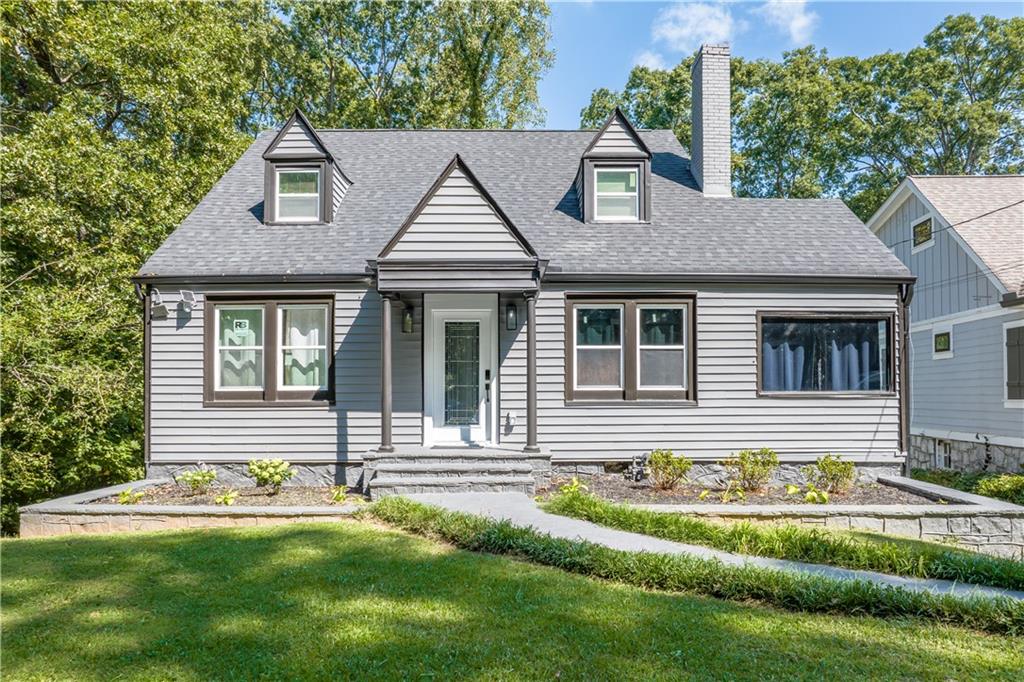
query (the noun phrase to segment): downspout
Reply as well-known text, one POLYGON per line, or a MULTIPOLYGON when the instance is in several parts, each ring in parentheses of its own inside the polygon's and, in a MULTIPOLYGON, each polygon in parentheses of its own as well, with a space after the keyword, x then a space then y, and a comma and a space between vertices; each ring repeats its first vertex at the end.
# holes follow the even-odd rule
POLYGON ((910 420, 911 382, 909 357, 910 353, 910 332, 909 328, 910 306, 914 292, 914 286, 912 282, 900 284, 898 289, 900 305, 898 309, 900 332, 899 374, 900 378, 899 389, 899 445, 904 457, 902 471, 904 476, 909 476, 910 420))
POLYGON ((145 284, 145 290, 139 282, 135 282, 135 293, 143 305, 143 345, 144 415, 144 440, 143 438, 145 475, 149 476, 150 456, 151 412, 151 331, 151 306, 150 286, 145 284))

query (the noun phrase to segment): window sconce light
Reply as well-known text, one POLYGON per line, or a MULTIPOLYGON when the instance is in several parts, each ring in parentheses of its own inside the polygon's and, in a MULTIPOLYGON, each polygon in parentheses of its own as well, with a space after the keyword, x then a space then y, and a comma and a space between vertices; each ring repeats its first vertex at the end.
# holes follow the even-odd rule
POLYGON ((515 331, 518 326, 517 306, 513 301, 507 304, 505 313, 506 329, 509 331, 515 331))
POLYGON ((414 321, 413 308, 412 304, 408 304, 403 308, 402 323, 402 333, 409 334, 413 332, 413 325, 414 321))
POLYGON ((158 289, 153 288, 151 292, 151 303, 150 310, 151 318, 156 319, 162 319, 168 317, 168 308, 162 301, 161 295, 158 289))
POLYGON ((197 301, 194 292, 187 290, 180 290, 179 292, 182 306, 185 312, 190 312, 195 306, 197 301))

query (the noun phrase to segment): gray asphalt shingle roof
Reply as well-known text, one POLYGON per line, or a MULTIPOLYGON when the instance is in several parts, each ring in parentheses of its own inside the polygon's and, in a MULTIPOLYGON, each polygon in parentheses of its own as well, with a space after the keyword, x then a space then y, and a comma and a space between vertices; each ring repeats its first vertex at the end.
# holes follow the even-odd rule
POLYGON ((794 200, 703 197, 690 173, 687 154, 669 130, 639 131, 652 153, 652 218, 649 224, 582 224, 573 185, 580 158, 595 133, 591 131, 322 130, 317 132, 353 183, 331 224, 272 226, 262 224, 264 163, 261 155, 276 132, 263 132, 141 269, 139 275, 212 277, 236 275, 337 275, 363 273, 457 152, 553 272, 600 274, 759 275, 812 275, 876 277, 908 277, 910 273, 839 199, 794 200))

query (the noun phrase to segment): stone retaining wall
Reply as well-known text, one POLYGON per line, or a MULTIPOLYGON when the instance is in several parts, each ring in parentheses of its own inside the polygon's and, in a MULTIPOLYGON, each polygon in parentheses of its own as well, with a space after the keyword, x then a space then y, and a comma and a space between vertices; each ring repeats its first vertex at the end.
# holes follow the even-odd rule
POLYGON ((876 508, 789 509, 780 511, 757 508, 703 509, 697 506, 663 509, 669 505, 651 505, 646 508, 670 511, 722 521, 743 521, 807 525, 842 530, 855 530, 882 533, 912 538, 946 543, 993 556, 1024 560, 1024 511, 980 511, 968 505, 957 505, 939 510, 923 505, 917 505, 887 510, 876 508))

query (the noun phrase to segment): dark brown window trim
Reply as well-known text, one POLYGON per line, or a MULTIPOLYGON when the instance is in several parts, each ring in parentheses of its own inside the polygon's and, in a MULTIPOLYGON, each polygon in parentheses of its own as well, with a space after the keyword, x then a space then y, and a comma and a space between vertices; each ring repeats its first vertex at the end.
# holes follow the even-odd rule
POLYGON ((211 407, 262 407, 277 408, 300 407, 325 407, 334 403, 335 388, 334 381, 334 297, 312 297, 308 295, 233 295, 227 296, 208 294, 205 297, 203 367, 204 393, 203 405, 211 407), (327 368, 328 388, 305 391, 279 391, 277 387, 277 357, 279 353, 279 343, 277 325, 277 308, 278 304, 321 304, 327 306, 327 368), (215 338, 216 316, 214 310, 217 305, 264 305, 264 389, 247 391, 215 391, 215 338))
POLYGON ((322 225, 331 223, 333 219, 333 165, 326 159, 312 159, 300 156, 293 159, 265 160, 264 205, 264 223, 269 226, 322 225), (295 221, 282 221, 277 219, 277 170, 300 170, 302 169, 318 170, 320 186, 319 193, 319 219, 311 222, 295 221))
POLYGON ((680 406, 695 406, 697 402, 697 388, 696 293, 648 293, 624 294, 593 293, 565 294, 565 322, 564 355, 565 361, 564 398, 567 405, 627 405, 635 406, 676 404, 680 406), (687 389, 679 391, 668 389, 646 389, 639 387, 637 320, 637 305, 670 304, 687 305, 687 389), (579 389, 574 386, 575 356, 575 308, 576 304, 595 305, 623 305, 622 336, 623 369, 622 378, 623 389, 579 389))
POLYGON ((851 398, 884 398, 897 396, 895 367, 897 331, 894 311, 853 311, 759 310, 756 313, 756 343, 755 356, 756 388, 758 397, 807 399, 812 398, 842 399, 851 398), (764 317, 779 317, 813 319, 852 319, 885 320, 889 322, 888 365, 888 390, 881 391, 767 391, 763 389, 761 368, 762 364, 762 326, 764 317))

